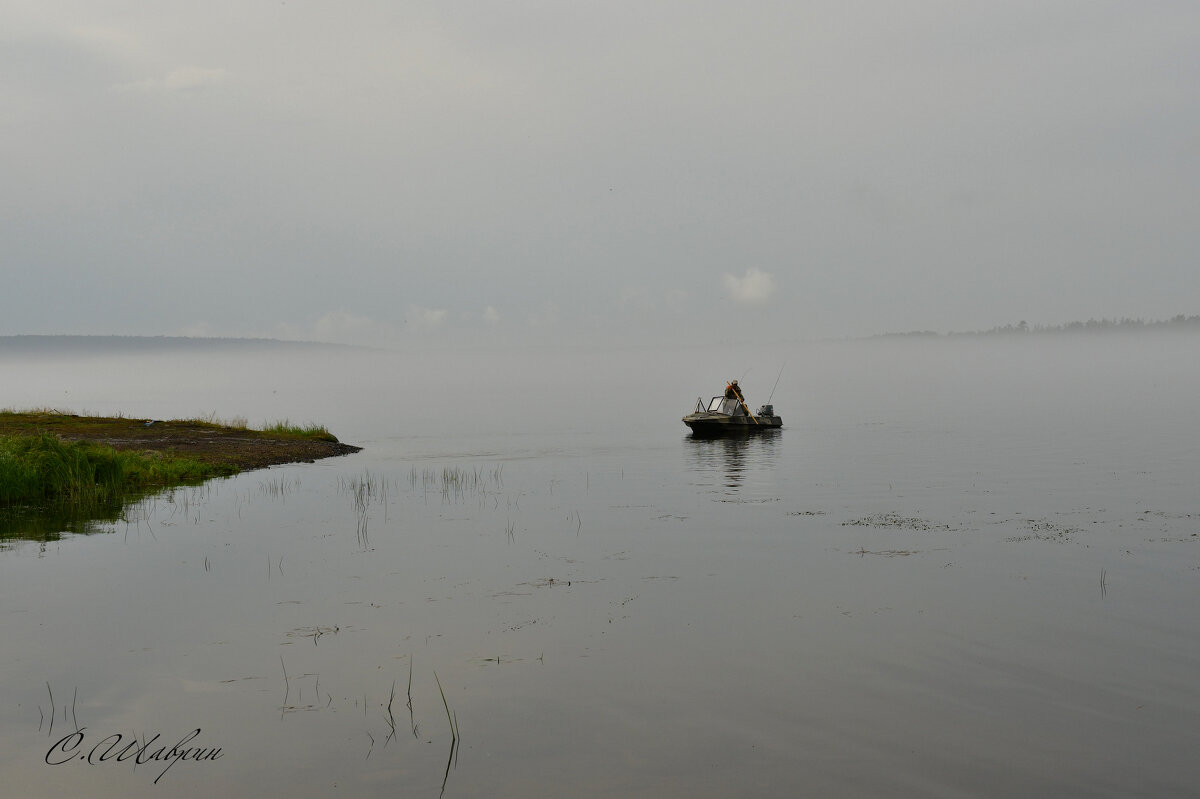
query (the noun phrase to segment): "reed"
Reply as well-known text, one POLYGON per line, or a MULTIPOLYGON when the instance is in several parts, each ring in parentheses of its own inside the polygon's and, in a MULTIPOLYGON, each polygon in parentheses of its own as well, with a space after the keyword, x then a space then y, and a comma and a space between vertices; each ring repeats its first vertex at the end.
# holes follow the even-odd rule
POLYGON ((281 666, 283 673, 285 684, 285 695, 281 707, 281 720, 289 708, 288 700, 290 693, 290 682, 282 655, 280 655, 281 666))
POLYGON ((444 691, 435 670, 434 674, 444 706, 452 735, 452 741, 457 742, 459 738, 459 732, 456 717, 456 713, 452 715, 444 691))
POLYGON ((419 738, 419 726, 415 721, 412 696, 412 680, 413 660, 410 654, 409 661, 410 668, 409 673, 407 695, 407 706, 410 712, 410 725, 414 738, 419 738))
POLYGON ((424 469, 419 472, 414 466, 409 473, 409 485, 415 490, 421 490, 427 498, 431 492, 437 492, 441 494, 443 502, 462 501, 469 495, 484 497, 499 491, 503 486, 503 464, 488 468, 476 466, 472 468, 454 467, 443 467, 440 471, 433 469, 424 469))
POLYGON ((215 411, 205 414, 199 414, 188 421, 201 424, 210 425, 216 427, 225 427, 242 430, 248 429, 248 422, 247 417, 237 416, 226 419, 219 418, 215 411))
POLYGON ((368 471, 364 471, 362 477, 338 478, 337 487, 339 494, 349 495, 353 500, 357 521, 356 531, 359 544, 363 549, 369 549, 370 545, 368 533, 369 509, 373 501, 382 504, 385 524, 388 518, 388 483, 386 479, 373 475, 368 471))
POLYGON ((265 423, 262 427, 263 432, 281 436, 332 441, 337 442, 336 437, 331 434, 324 425, 314 423, 302 424, 293 424, 287 418, 269 423, 265 423))
POLYGON ((388 704, 386 705, 385 721, 388 725, 390 729, 389 733, 385 741, 385 746, 396 737, 396 725, 392 709, 395 696, 395 680, 393 680, 388 704))
POLYGON ((456 762, 460 739, 457 721, 456 712, 452 714, 445 696, 444 691, 435 670, 434 674, 446 712, 452 737, 451 744, 444 777, 441 790, 439 797, 444 796, 445 789, 448 779, 451 764, 456 762))

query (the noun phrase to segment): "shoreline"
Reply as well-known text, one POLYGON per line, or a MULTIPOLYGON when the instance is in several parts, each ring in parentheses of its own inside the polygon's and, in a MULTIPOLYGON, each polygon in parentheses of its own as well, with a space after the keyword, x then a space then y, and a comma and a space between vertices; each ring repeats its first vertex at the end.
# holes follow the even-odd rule
POLYGON ((362 450, 359 446, 343 443, 327 432, 294 432, 263 431, 200 420, 161 420, 90 416, 39 410, 39 411, 0 411, 0 436, 33 437, 47 432, 67 442, 84 442, 106 446, 119 451, 131 451, 155 456, 190 459, 215 467, 230 467, 230 471, 245 471, 352 454, 362 450))

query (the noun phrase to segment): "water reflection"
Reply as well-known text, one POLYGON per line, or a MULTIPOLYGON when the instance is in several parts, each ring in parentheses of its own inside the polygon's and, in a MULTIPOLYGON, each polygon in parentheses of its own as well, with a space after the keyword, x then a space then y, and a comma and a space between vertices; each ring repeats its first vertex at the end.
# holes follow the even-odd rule
POLYGON ((689 436, 684 439, 684 448, 690 462, 691 471, 698 476, 697 485, 713 487, 727 494, 735 494, 741 491, 747 477, 761 469, 769 470, 774 468, 778 461, 782 430, 760 432, 754 435, 708 438, 689 436))
POLYGON ((92 501, 69 501, 51 502, 38 505, 0 505, 0 551, 16 541, 54 542, 59 540, 65 535, 88 535, 100 533, 113 533, 118 522, 139 527, 144 523, 153 532, 151 521, 157 518, 169 520, 181 514, 190 516, 207 496, 213 481, 193 483, 166 490, 159 488, 102 497, 92 501))
POLYGON ((0 507, 0 550, 17 540, 45 542, 57 541, 65 534, 88 534, 111 531, 111 523, 124 519, 125 504, 119 499, 99 502, 84 510, 67 504, 49 507, 15 506, 0 507))

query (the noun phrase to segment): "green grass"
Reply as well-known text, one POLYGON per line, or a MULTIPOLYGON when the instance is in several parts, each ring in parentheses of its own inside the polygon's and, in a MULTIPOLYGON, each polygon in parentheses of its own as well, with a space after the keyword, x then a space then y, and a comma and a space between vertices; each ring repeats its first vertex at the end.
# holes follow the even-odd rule
POLYGON ((215 411, 207 414, 200 414, 187 421, 191 421, 196 423, 209 425, 215 427, 227 427, 240 430, 248 429, 248 421, 245 417, 237 416, 226 419, 219 418, 215 411))
POLYGON ((192 459, 119 450, 95 443, 65 441, 52 434, 43 432, 37 435, 0 436, 0 506, 27 503, 65 502, 80 505, 100 503, 125 494, 167 487, 232 473, 231 467, 206 464, 192 459))
MULTIPOLYGON (((43 407, 39 408, 20 410, 9 408, 0 409, 0 424, 7 427, 17 424, 32 431, 45 429, 52 424, 56 430, 115 420, 127 420, 123 413, 101 416, 84 411, 78 415, 68 410, 43 407)), ((293 424, 287 418, 268 423, 264 422, 260 432, 285 437, 321 440, 337 442, 337 438, 331 434, 325 426, 317 423, 293 424)), ((226 428, 236 430, 251 430, 245 416, 221 418, 213 411, 185 419, 173 420, 211 428, 226 428)))
POLYGON ((270 423, 264 423, 261 431, 275 435, 337 442, 337 438, 330 433, 324 425, 313 423, 302 425, 292 424, 287 418, 270 423))

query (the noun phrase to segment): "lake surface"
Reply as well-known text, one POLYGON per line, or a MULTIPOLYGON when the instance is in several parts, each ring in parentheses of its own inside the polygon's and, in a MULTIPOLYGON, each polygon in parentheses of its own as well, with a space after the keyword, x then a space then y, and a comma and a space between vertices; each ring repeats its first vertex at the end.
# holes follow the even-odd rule
POLYGON ((94 534, 0 543, 0 766, 7 796, 645 796, 1192 796, 1200 741, 1200 435, 1196 338, 1147 335, 853 342, 660 351, 394 352, 263 346, 0 354, 3 404, 162 419, 209 415, 323 423, 361 454, 257 471, 149 498, 94 534), (752 407, 765 401, 785 361, 773 398, 785 429, 745 440, 693 440, 679 418, 739 376, 752 407), (189 759, 171 763, 169 749, 194 732, 189 759))

